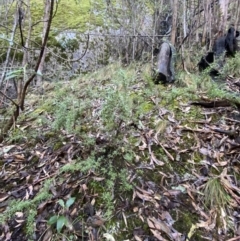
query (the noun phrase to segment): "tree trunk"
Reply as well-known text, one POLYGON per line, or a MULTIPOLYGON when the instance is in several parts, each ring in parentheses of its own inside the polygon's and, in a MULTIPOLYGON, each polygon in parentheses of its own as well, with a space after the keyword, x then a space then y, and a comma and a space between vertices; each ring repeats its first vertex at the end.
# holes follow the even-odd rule
POLYGON ((186 23, 187 25, 186 20, 186 0, 183 0, 183 37, 185 38, 187 35, 187 26, 186 23))
POLYGON ((175 46, 176 37, 177 29, 177 16, 178 4, 178 0, 173 0, 172 12, 173 16, 172 21, 172 25, 171 40, 172 45, 175 46))
POLYGON ((202 45, 205 46, 208 40, 208 35, 211 31, 211 13, 210 6, 211 2, 209 0, 205 0, 203 4, 204 14, 204 23, 205 21, 204 25, 202 37, 202 45))
POLYGON ((220 12, 220 22, 218 32, 219 32, 219 36, 223 36, 225 32, 226 29, 227 19, 228 10, 229 0, 219 0, 220 12))
POLYGON ((7 72, 7 68, 9 64, 10 58, 10 54, 12 50, 12 46, 11 44, 13 43, 16 31, 18 24, 18 16, 19 18, 18 9, 18 5, 16 5, 16 7, 14 19, 14 23, 12 28, 11 35, 9 42, 9 46, 7 52, 6 58, 3 69, 0 81, 0 87, 2 87, 4 79, 5 79, 5 76, 7 72))
MULTIPOLYGON (((28 32, 27 37, 24 44, 25 48, 23 48, 23 55, 22 66, 24 69, 26 65, 27 66, 29 58, 29 42, 31 38, 31 33, 32 29, 31 25, 32 25, 31 17, 30 4, 30 0, 27 0, 26 6, 27 6, 25 15, 25 19, 29 20, 28 21, 28 32)), ((28 77, 24 70, 24 74, 23 79, 18 81, 18 89, 17 87, 18 93, 18 101, 20 102, 21 97, 22 93, 22 91, 25 80, 29 79, 28 78, 28 77)), ((23 22, 22 24, 22 30, 23 28, 23 22)))
POLYGON ((160 50, 158 57, 157 70, 157 74, 156 83, 161 82, 165 83, 170 82, 174 81, 173 80, 172 72, 171 72, 170 68, 171 56, 172 58, 171 48, 169 44, 165 42, 161 45, 160 50))
POLYGON ((236 14, 234 26, 236 30, 238 30, 237 27, 238 29, 239 20, 240 6, 240 1, 238 0, 236 4, 236 8, 235 8, 236 10, 236 14))
MULTIPOLYGON (((45 0, 45 7, 43 21, 43 28, 42 41, 42 45, 43 43, 45 34, 47 29, 49 18, 50 12, 51 0, 45 0)), ((46 55, 46 47, 48 46, 45 46, 43 54, 39 67, 37 71, 36 81, 36 85, 40 86, 42 82, 42 77, 44 66, 46 55)))

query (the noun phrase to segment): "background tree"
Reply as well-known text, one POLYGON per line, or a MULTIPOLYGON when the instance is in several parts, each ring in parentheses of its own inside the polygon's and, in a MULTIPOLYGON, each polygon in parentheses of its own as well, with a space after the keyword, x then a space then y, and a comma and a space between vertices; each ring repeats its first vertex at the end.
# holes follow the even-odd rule
MULTIPOLYGON (((174 46, 175 45, 177 30, 177 26, 178 28, 177 24, 178 10, 178 2, 177 0, 173 0, 172 3, 172 27, 171 38, 171 42, 174 46)), ((185 10, 184 8, 184 12, 185 14, 185 10)))
MULTIPOLYGON (((51 7, 50 3, 52 3, 48 0, 45 0, 44 7, 43 25, 42 40, 42 45, 44 42, 44 37, 45 37, 48 25, 49 18, 50 14, 51 7)), ((46 50, 47 45, 47 43, 44 49, 41 61, 38 68, 37 73, 36 80, 37 78, 36 84, 39 85, 41 84, 43 71, 46 55, 47 48, 46 50)))
MULTIPOLYGON (((5 97, 11 100, 11 101, 13 105, 13 110, 10 118, 3 128, 0 137, 0 142, 2 142, 9 129, 12 127, 17 120, 20 113, 20 111, 24 111, 24 103, 27 91, 28 88, 30 84, 34 79, 36 75, 43 57, 48 38, 52 20, 54 7, 54 0, 49 0, 45 3, 50 4, 50 8, 48 12, 48 19, 45 33, 44 37, 39 56, 38 57, 34 70, 31 76, 25 81, 23 80, 22 84, 17 86, 22 89, 16 91, 17 92, 19 96, 17 98, 17 102, 9 98, 6 94, 1 91, 0 93, 5 97)), ((21 17, 18 13, 17 17, 20 31, 22 33, 22 19, 18 18, 21 17)), ((20 11, 19 7, 22 7, 18 5, 16 10, 15 13, 20 11)), ((24 45, 23 37, 21 39, 21 44, 24 45)), ((16 32, 14 27, 12 35, 16 32)), ((15 19, 14 26, 16 25, 16 21, 15 19)), ((22 34, 20 35, 22 36, 24 35, 22 34)), ((24 65, 22 68, 24 69, 24 65)), ((24 62, 22 63, 25 63, 25 59, 24 62)))
POLYGON ((229 0, 219 0, 219 6, 220 18, 219 27, 218 32, 219 30, 219 35, 221 36, 225 33, 225 29, 227 25, 228 10, 229 6, 229 0))

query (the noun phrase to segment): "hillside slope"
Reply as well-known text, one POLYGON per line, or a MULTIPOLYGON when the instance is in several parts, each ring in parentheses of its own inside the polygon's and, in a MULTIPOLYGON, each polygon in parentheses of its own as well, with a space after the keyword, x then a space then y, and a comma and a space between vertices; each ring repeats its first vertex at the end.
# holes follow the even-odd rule
POLYGON ((54 83, 45 83, 43 96, 33 92, 28 94, 26 112, 22 114, 5 143, 0 146, 0 177, 1 181, 0 210, 0 240, 95 240, 190 240, 238 240, 240 235, 239 230, 239 206, 240 202, 239 171, 240 149, 239 128, 240 118, 239 111, 238 78, 228 78, 223 86, 213 81, 205 74, 188 75, 184 73, 178 74, 178 81, 173 85, 166 86, 153 84, 149 65, 138 63, 125 68, 117 63, 90 74, 81 76, 73 81, 54 83))

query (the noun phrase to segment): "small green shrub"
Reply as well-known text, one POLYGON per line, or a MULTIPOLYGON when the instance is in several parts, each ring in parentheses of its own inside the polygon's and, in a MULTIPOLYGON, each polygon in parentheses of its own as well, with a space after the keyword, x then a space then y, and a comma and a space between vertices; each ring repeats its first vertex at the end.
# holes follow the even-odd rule
POLYGON ((133 117, 133 105, 132 100, 130 96, 129 89, 131 81, 123 70, 120 70, 117 76, 116 81, 113 81, 113 85, 109 88, 105 89, 104 102, 101 111, 100 115, 102 119, 103 123, 103 128, 110 132, 114 132, 118 133, 122 123, 127 123, 131 121, 133 117))
POLYGON ((229 58, 227 59, 225 64, 223 68, 223 73, 224 71, 225 75, 229 75, 239 77, 240 75, 240 53, 238 52, 237 52, 234 58, 229 58))
POLYGON ((61 215, 55 215, 50 218, 48 222, 49 225, 55 225, 56 223, 56 229, 59 234, 64 226, 69 227, 71 227, 71 224, 66 215, 65 212, 69 210, 69 208, 75 201, 75 197, 71 197, 65 202, 61 199, 57 202, 61 205, 62 209, 60 212, 61 212, 61 215))

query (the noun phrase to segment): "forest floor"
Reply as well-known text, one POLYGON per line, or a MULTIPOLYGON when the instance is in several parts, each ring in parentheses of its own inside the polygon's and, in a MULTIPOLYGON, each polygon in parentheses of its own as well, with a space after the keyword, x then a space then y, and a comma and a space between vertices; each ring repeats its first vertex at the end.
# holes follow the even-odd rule
POLYGON ((26 103, 26 110, 19 119, 6 140, 0 146, 0 240, 22 241, 27 240, 138 240, 171 240, 175 241, 222 240, 240 240, 240 146, 239 127, 240 119, 239 77, 224 77, 224 83, 220 85, 209 78, 205 73, 192 75, 182 74, 178 76, 178 81, 172 85, 153 85, 149 65, 137 64, 123 67, 119 64, 113 64, 93 73, 81 76, 73 81, 55 83, 44 83, 44 92, 41 96, 34 88, 29 92, 26 103))

